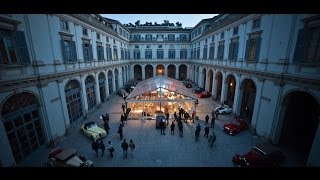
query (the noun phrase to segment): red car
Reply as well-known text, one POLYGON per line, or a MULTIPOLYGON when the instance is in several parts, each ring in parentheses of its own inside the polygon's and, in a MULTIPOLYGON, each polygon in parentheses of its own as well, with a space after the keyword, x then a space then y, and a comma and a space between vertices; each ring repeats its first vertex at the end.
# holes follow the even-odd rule
POLYGON ((242 119, 236 118, 238 119, 234 119, 232 122, 225 124, 222 130, 227 133, 231 135, 235 135, 236 133, 240 133, 239 132, 248 128, 248 126, 247 122, 242 119))
POLYGON ((198 97, 200 98, 204 98, 211 97, 212 93, 211 95, 211 92, 205 91, 202 92, 197 94, 198 97))
POLYGON ((245 167, 266 166, 277 166, 281 163, 286 159, 286 156, 276 147, 270 144, 264 143, 262 143, 262 144, 251 147, 253 148, 247 153, 242 155, 238 154, 234 154, 232 161, 236 164, 241 167, 245 167))

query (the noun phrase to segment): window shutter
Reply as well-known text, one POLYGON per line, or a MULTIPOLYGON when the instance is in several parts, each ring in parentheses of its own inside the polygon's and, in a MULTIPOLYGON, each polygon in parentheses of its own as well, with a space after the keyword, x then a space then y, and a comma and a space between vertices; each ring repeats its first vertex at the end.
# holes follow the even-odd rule
POLYGON ((229 60, 233 60, 232 57, 233 59, 232 55, 233 49, 233 43, 230 43, 229 46, 229 54, 228 58, 229 60))
POLYGON ((249 38, 246 42, 246 47, 245 56, 245 60, 247 63, 249 56, 249 49, 250 45, 249 47, 250 43, 250 42, 249 38))
POLYGON ((254 61, 257 62, 258 62, 259 58, 259 54, 261 45, 261 38, 257 38, 256 41, 256 45, 255 54, 254 61))
POLYGON ((93 45, 89 44, 89 61, 92 61, 93 59, 93 53, 92 46, 93 45))
POLYGON ((293 61, 296 62, 304 61, 303 60, 304 48, 304 45, 307 33, 308 33, 308 29, 300 29, 299 32, 297 39, 296 45, 294 53, 293 61))
POLYGON ((239 42, 236 42, 235 44, 234 51, 234 55, 233 60, 237 61, 238 57, 238 54, 239 42))
POLYGON ((21 63, 25 64, 29 64, 31 63, 30 60, 28 49, 24 33, 23 31, 16 31, 16 36, 17 44, 19 51, 20 55, 21 63))
POLYGON ((89 60, 88 57, 88 52, 85 46, 85 44, 83 44, 83 54, 84 58, 83 56, 84 60, 84 61, 88 61, 89 60))
POLYGON ((63 61, 64 62, 68 61, 67 60, 65 49, 64 40, 60 40, 61 44, 62 51, 63 61))
POLYGON ((77 60, 77 55, 75 41, 72 41, 70 42, 71 48, 72 57, 71 57, 74 62, 78 61, 77 60))

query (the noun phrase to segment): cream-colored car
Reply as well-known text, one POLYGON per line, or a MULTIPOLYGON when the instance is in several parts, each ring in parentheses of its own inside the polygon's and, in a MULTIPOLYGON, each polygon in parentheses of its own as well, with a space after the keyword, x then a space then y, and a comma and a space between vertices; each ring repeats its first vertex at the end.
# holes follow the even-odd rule
POLYGON ((105 130, 97 126, 98 125, 94 122, 88 122, 81 126, 81 128, 84 134, 88 136, 91 139, 95 141, 106 136, 107 134, 105 130))
POLYGON ((51 167, 91 167, 93 166, 93 162, 91 160, 87 160, 82 156, 79 157, 77 154, 75 149, 71 148, 66 148, 68 149, 63 150, 59 147, 49 153, 48 161, 46 162, 46 166, 51 167))

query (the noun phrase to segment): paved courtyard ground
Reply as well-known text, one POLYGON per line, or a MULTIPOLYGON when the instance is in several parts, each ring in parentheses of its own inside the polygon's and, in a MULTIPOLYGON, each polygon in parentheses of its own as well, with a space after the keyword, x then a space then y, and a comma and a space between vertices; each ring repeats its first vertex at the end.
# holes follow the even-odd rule
MULTIPOLYGON (((57 145, 63 148, 71 147, 76 149, 78 153, 93 161, 95 167, 236 167, 232 162, 232 156, 236 153, 244 153, 250 150, 252 145, 260 143, 262 140, 247 130, 233 136, 228 135, 221 130, 223 126, 226 122, 232 121, 233 115, 220 115, 215 125, 214 130, 217 138, 213 148, 209 148, 207 138, 203 137, 205 124, 204 118, 206 114, 209 114, 211 120, 211 112, 218 104, 210 98, 200 99, 197 111, 200 120, 193 123, 183 123, 184 136, 180 137, 177 128, 174 135, 170 135, 170 129, 166 128, 166 135, 160 135, 160 129, 155 129, 155 120, 128 120, 123 129, 124 137, 128 142, 131 138, 136 145, 134 158, 130 158, 128 149, 128 158, 124 160, 121 145, 122 141, 116 132, 120 123, 120 116, 122 112, 121 106, 123 102, 123 98, 116 95, 112 95, 109 100, 94 112, 88 115, 87 120, 81 122, 69 130, 66 136, 61 138, 57 145), (103 127, 103 121, 99 118, 100 114, 110 113, 110 125, 111 131, 103 140, 105 145, 110 140, 115 148, 114 158, 110 159, 106 150, 104 157, 96 157, 95 153, 91 148, 91 140, 80 131, 80 127, 84 122, 95 121, 101 127, 103 127), (199 122, 202 128, 199 141, 195 142, 194 132, 198 122, 199 122)), ((22 161, 16 166, 23 167, 42 167, 47 158, 49 152, 54 148, 44 146, 22 161)), ((282 166, 298 166, 295 162, 289 158, 282 166)), ((210 132, 214 129, 210 127, 210 132)), ((99 156, 101 152, 99 149, 99 156)))

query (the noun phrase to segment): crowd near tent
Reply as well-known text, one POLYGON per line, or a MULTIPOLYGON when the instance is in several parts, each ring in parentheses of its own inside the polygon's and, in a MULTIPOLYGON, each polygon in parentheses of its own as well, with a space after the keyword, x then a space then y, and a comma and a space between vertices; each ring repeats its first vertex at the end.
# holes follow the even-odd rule
POLYGON ((139 116, 146 115, 152 116, 156 113, 160 111, 166 113, 168 112, 171 116, 174 112, 178 113, 180 108, 182 108, 186 111, 190 113, 195 110, 195 104, 197 97, 192 93, 190 89, 187 89, 183 83, 177 80, 168 77, 162 76, 158 76, 139 82, 133 91, 129 95, 126 99, 127 106, 131 109, 131 116, 139 116))

